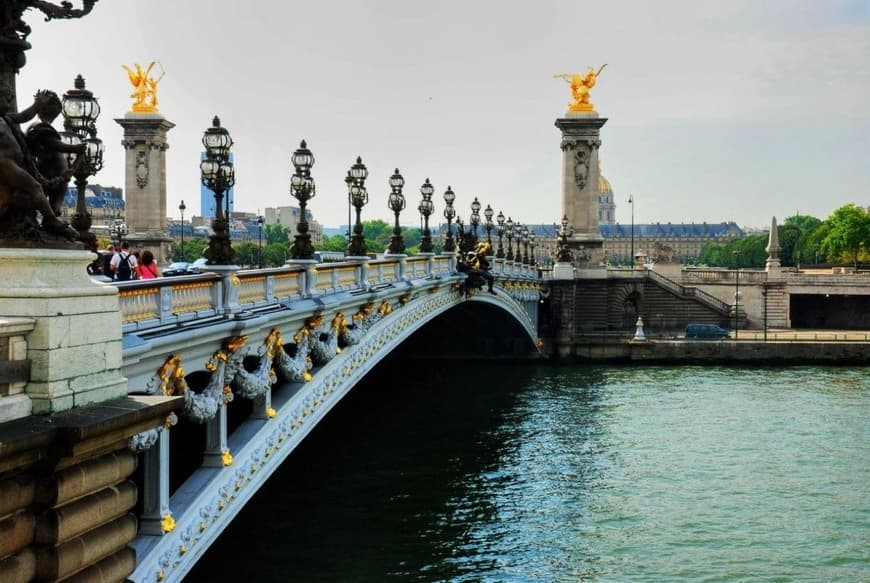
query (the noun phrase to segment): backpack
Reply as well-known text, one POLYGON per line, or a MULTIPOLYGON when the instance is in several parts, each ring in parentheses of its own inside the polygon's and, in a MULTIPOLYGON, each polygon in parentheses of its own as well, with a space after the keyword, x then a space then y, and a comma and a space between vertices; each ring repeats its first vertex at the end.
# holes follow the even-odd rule
POLYGON ((132 270, 131 266, 129 262, 130 255, 126 254, 120 253, 120 261, 117 267, 116 272, 116 280, 121 281, 126 281, 132 279, 132 270))

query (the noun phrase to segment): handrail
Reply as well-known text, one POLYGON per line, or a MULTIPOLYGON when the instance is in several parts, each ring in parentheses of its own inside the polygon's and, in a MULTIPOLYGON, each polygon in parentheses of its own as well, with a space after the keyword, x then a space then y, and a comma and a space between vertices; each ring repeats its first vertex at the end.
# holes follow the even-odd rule
POLYGON ((673 293, 682 297, 693 297, 725 314, 730 313, 730 305, 716 297, 696 287, 686 287, 652 270, 648 270, 647 272, 650 279, 673 293))

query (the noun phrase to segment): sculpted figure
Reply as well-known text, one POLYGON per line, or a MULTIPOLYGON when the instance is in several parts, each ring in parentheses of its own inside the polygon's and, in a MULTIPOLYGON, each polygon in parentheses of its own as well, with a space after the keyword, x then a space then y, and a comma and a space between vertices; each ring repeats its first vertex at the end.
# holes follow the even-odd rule
POLYGON ((0 81, 0 233, 21 233, 25 231, 41 229, 49 233, 60 235, 72 241, 78 239, 78 233, 68 225, 57 218, 40 183, 36 178, 39 174, 33 157, 28 150, 26 139, 18 124, 31 120, 38 113, 53 106, 51 96, 46 93, 38 93, 33 104, 21 112, 11 111, 15 93, 8 84, 0 81), (41 225, 37 216, 41 214, 41 225))
POLYGON ((121 66, 128 72, 128 77, 135 90, 129 96, 134 100, 130 110, 137 112, 156 112, 158 103, 157 94, 157 86, 163 75, 156 79, 151 76, 151 72, 155 63, 153 60, 144 70, 138 63, 134 64, 134 70, 126 66, 121 66))
POLYGON ((69 144, 61 140, 60 136, 52 124, 62 110, 60 98, 52 91, 40 91, 36 98, 45 100, 45 105, 38 114, 39 121, 28 128, 26 135, 26 142, 35 162, 43 189, 55 214, 59 216, 69 180, 74 172, 69 167, 65 154, 69 153, 80 154, 84 152, 84 144, 69 144))
POLYGON ((591 66, 584 75, 576 74, 560 74, 554 75, 554 78, 561 78, 567 82, 570 86, 573 100, 568 106, 568 110, 572 112, 589 112, 594 111, 594 107, 589 98, 591 88, 595 86, 597 78, 607 65, 605 63, 596 73, 591 66))

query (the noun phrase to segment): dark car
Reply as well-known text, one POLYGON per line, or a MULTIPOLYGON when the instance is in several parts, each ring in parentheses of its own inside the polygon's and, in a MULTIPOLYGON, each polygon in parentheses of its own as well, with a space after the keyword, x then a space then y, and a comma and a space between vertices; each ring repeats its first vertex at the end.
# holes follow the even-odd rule
POLYGON ((703 324, 693 323, 687 325, 685 337, 688 339, 713 339, 730 338, 730 333, 728 330, 724 329, 719 326, 711 324, 703 324))
POLYGON ((192 275, 200 273, 199 268, 190 263, 186 262, 173 262, 162 270, 162 275, 167 277, 174 276, 192 275))

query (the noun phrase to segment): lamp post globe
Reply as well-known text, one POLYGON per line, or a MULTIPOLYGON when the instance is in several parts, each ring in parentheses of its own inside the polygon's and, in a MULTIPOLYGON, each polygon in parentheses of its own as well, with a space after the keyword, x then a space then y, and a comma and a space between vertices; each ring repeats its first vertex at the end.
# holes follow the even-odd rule
POLYGON ((230 152, 233 142, 229 132, 221 126, 219 117, 215 115, 211 126, 204 133, 202 140, 205 151, 205 158, 200 162, 201 180, 203 185, 213 192, 215 200, 215 216, 212 222, 212 233, 209 237, 209 243, 204 252, 208 265, 231 265, 235 253, 231 244, 229 225, 229 200, 227 194, 235 180, 233 164, 230 160, 230 152), (223 202, 227 195, 226 208, 223 202))
POLYGON ((508 240, 508 251, 506 257, 507 260, 512 261, 514 260, 514 256, 512 244, 512 240, 514 235, 514 223, 509 216, 505 224, 506 229, 505 234, 508 240))
POLYGON ((494 226, 493 220, 494 212, 489 203, 484 211, 484 227, 486 231, 487 235, 487 241, 492 248, 491 232, 494 226))
POLYGON ((404 184, 404 180, 397 167, 392 175, 388 180, 391 190, 388 200, 388 208, 393 211, 395 218, 393 231, 388 248, 389 253, 394 254, 401 254, 405 252, 405 247, 399 223, 399 215, 401 211, 405 209, 406 201, 402 191, 404 184))
POLYGON ((528 251, 529 235, 529 231, 528 226, 522 226, 521 234, 524 253, 521 261, 525 264, 529 264, 529 255, 528 251))
POLYGON ((496 258, 503 259, 505 258, 505 255, 503 247, 503 237, 505 233, 505 217, 501 211, 500 211, 496 218, 496 230, 498 237, 498 250, 497 248, 496 258))
POLYGON ((291 156, 291 161, 294 171, 291 177, 290 184, 292 196, 298 201, 300 209, 300 218, 296 226, 297 233, 294 237, 294 242, 291 246, 291 258, 301 260, 314 260, 314 248, 311 242, 307 217, 307 203, 316 196, 316 186, 310 172, 314 162, 314 157, 312 153, 307 147, 306 141, 302 140, 299 147, 291 156))
POLYGON ((529 265, 534 265, 536 261, 535 250, 535 245, 536 235, 533 230, 530 230, 529 235, 530 256, 529 261, 529 265))
POLYGON ((184 213, 187 207, 182 199, 178 207, 180 214, 181 231, 180 236, 180 254, 178 260, 180 261, 184 261, 184 213))
POLYGON ((264 268, 263 255, 262 240, 263 232, 263 228, 265 220, 263 216, 261 215, 257 217, 258 235, 258 264, 260 269, 264 268))
POLYGON ((431 200, 434 193, 434 188, 430 182, 429 178, 426 178, 425 182, 420 188, 422 199, 418 208, 424 219, 424 225, 421 237, 420 251, 424 253, 432 253, 433 247, 431 237, 431 232, 429 228, 429 216, 434 212, 434 202, 431 200))
POLYGON ((470 206, 472 211, 470 219, 470 223, 473 230, 473 235, 476 243, 477 237, 477 230, 480 223, 480 211, 482 207, 476 196, 470 206))

